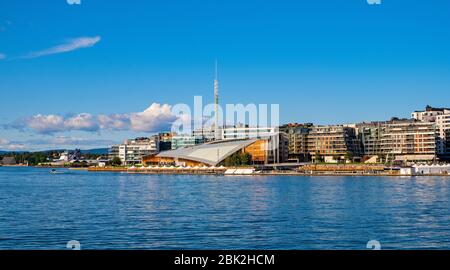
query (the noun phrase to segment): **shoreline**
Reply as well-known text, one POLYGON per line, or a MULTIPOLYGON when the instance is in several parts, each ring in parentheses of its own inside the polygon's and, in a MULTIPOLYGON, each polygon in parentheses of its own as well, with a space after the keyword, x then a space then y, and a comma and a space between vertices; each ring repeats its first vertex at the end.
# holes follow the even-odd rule
POLYGON ((170 169, 138 169, 116 168, 101 168, 91 167, 86 169, 89 172, 109 172, 133 174, 162 175, 200 175, 223 176, 309 176, 313 177, 320 176, 330 177, 343 176, 355 176, 374 177, 378 176, 383 177, 427 177, 431 176, 438 177, 450 177, 450 175, 446 174, 426 174, 414 175, 416 174, 405 175, 390 173, 310 173, 288 172, 269 172, 263 173, 259 172, 240 174, 225 174, 226 169, 216 170, 213 169, 209 170, 204 170, 200 169, 196 170, 170 169))
MULTIPOLYGON (((239 174, 240 173, 227 174, 225 173, 228 168, 218 169, 220 168, 212 169, 138 169, 132 169, 120 167, 114 168, 84 167, 80 168, 74 167, 62 167, 40 166, 29 166, 14 165, 10 166, 0 166, 0 167, 11 168, 23 168, 52 169, 65 169, 75 171, 80 171, 104 173, 116 173, 158 175, 200 175, 204 176, 208 175, 213 176, 302 176, 319 177, 321 176, 326 177, 349 176, 378 177, 450 177, 450 174, 408 174, 386 173, 329 173, 301 173, 292 171, 282 172, 278 171, 245 173, 239 174)), ((229 168, 233 170, 237 168, 229 168)))

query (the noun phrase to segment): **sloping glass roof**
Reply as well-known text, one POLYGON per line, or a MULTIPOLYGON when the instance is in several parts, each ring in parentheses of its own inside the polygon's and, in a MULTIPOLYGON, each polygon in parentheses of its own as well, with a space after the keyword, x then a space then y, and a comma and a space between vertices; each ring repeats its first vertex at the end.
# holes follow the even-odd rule
POLYGON ((156 156, 158 157, 176 158, 195 161, 204 163, 213 166, 217 165, 228 157, 242 149, 252 144, 258 140, 255 139, 248 140, 244 140, 222 141, 199 145, 191 147, 181 148, 175 150, 162 152, 156 156))

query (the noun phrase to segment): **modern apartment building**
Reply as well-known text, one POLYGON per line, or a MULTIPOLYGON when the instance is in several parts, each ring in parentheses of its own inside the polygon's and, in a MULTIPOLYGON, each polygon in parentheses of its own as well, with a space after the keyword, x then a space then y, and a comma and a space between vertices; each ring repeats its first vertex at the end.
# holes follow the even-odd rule
POLYGON ((424 111, 417 111, 412 113, 412 118, 418 120, 426 122, 435 123, 437 131, 436 151, 439 158, 443 160, 450 160, 450 142, 449 144, 450 136, 450 108, 435 108, 428 105, 424 111))
MULTIPOLYGON (((276 139, 275 143, 278 143, 278 148, 273 151, 274 155, 274 163, 284 163, 289 161, 289 139, 287 134, 281 132, 275 137, 276 139)), ((269 143, 274 138, 273 136, 272 139, 269 139, 269 143)))
POLYGON ((173 136, 171 140, 171 149, 174 150, 181 148, 190 147, 197 145, 202 144, 206 141, 203 137, 186 135, 179 135, 177 136, 173 136))
POLYGON ((436 151, 436 141, 437 135, 435 123, 413 120, 393 120, 382 125, 380 142, 381 152, 385 160, 390 161, 394 160, 408 162, 432 161, 437 158, 436 151))
POLYGON ((361 151, 364 157, 370 157, 378 155, 381 155, 381 141, 382 127, 387 122, 370 122, 368 123, 361 123, 356 125, 356 133, 359 140, 361 144, 361 151))
MULTIPOLYGON (((204 127, 192 131, 192 136, 199 138, 204 138, 202 139, 206 142, 214 141, 216 137, 216 129, 213 127, 204 127)), ((220 132, 221 129, 220 128, 217 132, 221 133, 220 132)))
POLYGON ((292 158, 294 153, 300 156, 305 150, 309 155, 312 161, 317 160, 328 162, 337 162, 345 160, 376 162, 388 162, 392 161, 407 162, 431 162, 437 159, 449 159, 450 147, 446 139, 450 137, 450 114, 446 114, 446 109, 439 109, 439 114, 430 114, 419 116, 429 121, 410 119, 400 119, 394 118, 389 121, 362 123, 350 125, 318 126, 305 126, 297 124, 286 125, 279 128, 281 132, 288 134, 289 141, 289 154, 292 158))
POLYGON ((438 116, 446 114, 450 114, 450 108, 435 108, 427 105, 424 111, 416 111, 411 114, 411 118, 420 121, 431 122, 435 122, 437 117, 438 116))
POLYGON ((126 140, 123 144, 115 145, 110 148, 109 155, 110 159, 118 156, 124 165, 132 165, 141 163, 142 157, 159 152, 159 136, 153 136, 149 138, 139 138, 126 140))
POLYGON ((226 127, 222 129, 222 140, 226 140, 247 139, 263 139, 271 137, 277 135, 279 132, 278 127, 250 127, 247 126, 243 127, 226 127))
POLYGON ((172 137, 176 134, 169 132, 158 133, 159 139, 159 151, 167 151, 172 149, 172 137))
POLYGON ((290 124, 284 125, 280 127, 280 132, 286 134, 288 142, 288 157, 290 161, 303 162, 311 160, 308 148, 308 134, 314 124, 302 124, 292 123, 290 124))
POLYGON ((307 145, 309 153, 311 156, 312 160, 316 161, 319 159, 328 162, 339 162, 347 160, 357 161, 361 159, 361 150, 360 143, 357 137, 355 128, 339 125, 330 125, 326 126, 315 126, 311 128, 307 137, 307 145))
POLYGON ((450 113, 445 113, 447 114, 440 115, 436 117, 436 122, 435 122, 438 134, 437 145, 437 153, 440 159, 446 160, 450 160, 450 113))

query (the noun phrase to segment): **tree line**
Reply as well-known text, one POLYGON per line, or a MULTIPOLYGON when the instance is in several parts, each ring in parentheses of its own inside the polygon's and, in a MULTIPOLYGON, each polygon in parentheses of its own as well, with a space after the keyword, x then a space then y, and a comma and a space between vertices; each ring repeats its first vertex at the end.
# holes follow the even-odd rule
MULTIPOLYGON (((5 157, 14 157, 17 164, 27 164, 27 162, 29 166, 35 166, 41 163, 47 163, 55 159, 58 159, 63 151, 51 150, 53 151, 33 152, 14 152, 4 153, 0 154, 0 161, 5 157)), ((102 155, 97 154, 85 153, 81 156, 85 159, 96 159, 102 155)))

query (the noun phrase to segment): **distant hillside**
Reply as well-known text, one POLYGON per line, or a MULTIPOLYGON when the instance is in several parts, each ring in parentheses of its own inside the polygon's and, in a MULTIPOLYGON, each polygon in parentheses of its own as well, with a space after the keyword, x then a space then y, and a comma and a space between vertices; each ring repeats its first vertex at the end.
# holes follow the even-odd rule
POLYGON ((81 150, 82 154, 88 154, 103 155, 107 155, 109 150, 108 148, 96 148, 98 149, 81 150))
POLYGON ((4 151, 0 150, 0 155, 12 153, 26 153, 26 151, 4 151))
MULTIPOLYGON (((95 149, 81 150, 81 153, 84 154, 104 155, 107 155, 109 149, 107 148, 99 148, 95 149)), ((18 153, 26 153, 26 151, 6 151, 0 150, 0 155, 4 154, 13 153, 13 152, 18 153)), ((62 152, 66 150, 58 149, 52 149, 54 150, 36 151, 37 152, 62 152)))

